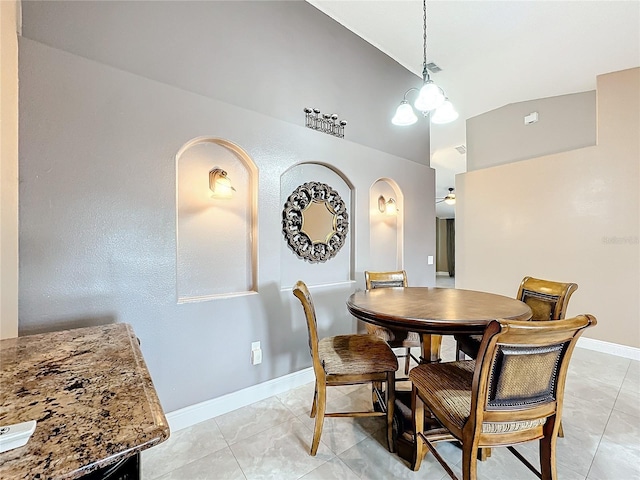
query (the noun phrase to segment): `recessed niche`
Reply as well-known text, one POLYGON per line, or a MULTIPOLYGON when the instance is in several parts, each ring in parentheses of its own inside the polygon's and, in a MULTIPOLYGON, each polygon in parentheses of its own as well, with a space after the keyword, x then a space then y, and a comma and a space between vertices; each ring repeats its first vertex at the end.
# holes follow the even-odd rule
POLYGON ((398 270, 403 268, 403 215, 404 205, 402 192, 395 181, 387 178, 381 178, 372 185, 369 192, 370 245, 370 265, 369 270, 380 271, 398 270))
MULTIPOLYGON (((349 282, 353 280, 352 211, 352 185, 341 173, 326 165, 318 163, 301 163, 290 168, 281 175, 280 190, 280 203, 283 214, 283 234, 281 238, 280 256, 281 260, 281 288, 289 288, 298 280, 302 279, 309 285, 323 285, 349 282), (291 244, 288 228, 303 230, 304 214, 307 200, 315 195, 316 187, 325 190, 331 207, 326 217, 330 217, 331 230, 319 225, 308 226, 309 233, 304 236, 307 241, 295 241, 291 244), (321 239, 332 255, 305 255, 307 248, 322 244, 321 239), (291 209, 293 195, 293 205, 298 203, 297 191, 305 199, 304 205, 297 209, 291 209), (296 225, 284 215, 294 214, 300 223, 296 225), (333 233, 335 229, 339 230, 338 234, 333 233), (333 201, 336 195, 339 201, 333 201)), ((323 202, 318 202, 315 207, 322 213, 322 208, 328 209, 323 202)))
POLYGON ((176 157, 177 294, 179 303, 199 301, 222 297, 256 293, 257 237, 257 206, 256 202, 257 170, 252 160, 239 146, 219 138, 201 137, 190 141, 182 147, 176 157), (233 188, 232 195, 219 198, 215 196, 210 188, 210 172, 214 169, 224 170, 233 188))

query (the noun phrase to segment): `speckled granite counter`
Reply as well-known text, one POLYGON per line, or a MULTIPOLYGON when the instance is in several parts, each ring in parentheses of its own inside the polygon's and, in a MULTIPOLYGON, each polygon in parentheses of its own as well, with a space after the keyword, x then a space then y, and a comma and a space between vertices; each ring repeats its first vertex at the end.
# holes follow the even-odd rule
POLYGON ((169 435, 169 428, 133 330, 128 324, 114 324, 16 338, 0 341, 0 425, 13 424, 37 419, 36 430, 26 445, 0 454, 0 479, 74 479, 124 459, 165 440, 169 435))

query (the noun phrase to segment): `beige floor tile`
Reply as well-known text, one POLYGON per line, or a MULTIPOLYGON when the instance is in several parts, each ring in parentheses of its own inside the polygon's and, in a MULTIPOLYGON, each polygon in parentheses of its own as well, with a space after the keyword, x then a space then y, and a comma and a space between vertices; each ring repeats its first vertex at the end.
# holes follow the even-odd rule
MULTIPOLYGON (((348 418, 326 419, 318 455, 309 457, 314 420, 309 418, 314 386, 311 382, 301 387, 172 434, 169 441, 142 453, 143 480, 247 479, 310 480, 339 479, 414 479, 439 480, 449 477, 431 455, 427 455, 419 472, 413 472, 405 461, 387 451, 383 417, 358 419, 348 418)), ((566 437, 558 440, 558 473, 561 480, 640 480, 640 401, 640 362, 577 348, 569 369, 563 412, 566 437)), ((523 480, 536 478, 505 449, 494 449, 493 457, 478 466, 479 480, 523 480)), ((350 386, 328 389, 328 410, 370 408, 370 386, 350 386)), ((460 473, 461 451, 452 444, 442 443, 437 447, 453 466, 454 471, 460 473)), ((442 355, 445 361, 455 360, 455 343, 452 337, 444 337, 442 355)), ((538 465, 538 442, 532 442, 519 448, 534 465, 538 465)), ((396 388, 410 388, 410 384, 398 382, 396 388)))
POLYGON ((159 480, 247 480, 230 449, 227 447, 223 449, 182 466, 158 478, 159 480))
POLYGON ((599 446, 589 473, 587 480, 636 480, 640 479, 640 456, 636 448, 617 444, 607 440, 603 439, 599 446))
MULTIPOLYGON (((535 480, 536 476, 510 452, 505 448, 493 448, 491 457, 483 462, 478 462, 478 480, 535 480)), ((585 474, 581 474, 560 463, 556 463, 558 477, 563 480, 585 480, 585 474)), ((532 465, 539 470, 539 461, 536 447, 535 454, 532 450, 527 451, 519 446, 518 451, 525 455, 532 465)))
POLYGON ((635 451, 640 466, 640 422, 636 416, 630 415, 614 410, 612 413, 603 436, 601 440, 622 446, 631 451, 635 451))
POLYGON ((228 444, 232 444, 250 436, 286 422, 295 418, 291 411, 275 396, 214 418, 228 444))
POLYGON ((212 419, 173 433, 168 440, 148 450, 142 451, 142 476, 144 480, 151 480, 159 477, 173 470, 196 460, 228 447, 216 422, 212 419))
POLYGON ((575 348, 569 367, 569 376, 567 380, 568 385, 573 381, 596 382, 595 385, 598 386, 603 383, 608 386, 619 388, 623 382, 630 365, 631 360, 603 353, 579 348, 575 348))
MULTIPOLYGON (((383 417, 374 417, 367 419, 359 419, 348 417, 343 418, 325 418, 321 438, 321 442, 328 447, 333 453, 337 455, 345 451, 371 435, 371 429, 378 430, 385 427, 384 421, 383 417)), ((310 447, 312 441, 315 419, 304 416, 297 417, 309 430, 308 437, 308 444, 310 447)))
MULTIPOLYGON (((424 460, 420 471, 414 473, 405 461, 396 455, 389 453, 386 447, 386 440, 383 431, 379 431, 373 436, 366 439, 339 455, 340 459, 355 472, 359 478, 367 480, 390 480, 419 479, 440 480, 445 472, 439 464, 429 456, 424 460)), ((445 445, 443 450, 452 450, 454 455, 459 455, 451 445, 445 445)))
POLYGON ((252 480, 272 479, 277 480, 295 480, 312 471, 334 457, 334 455, 327 446, 321 443, 316 456, 309 456, 310 440, 310 430, 294 417, 291 420, 244 439, 230 446, 232 451, 247 479, 252 480))
POLYGON ((335 458, 330 460, 314 470, 300 478, 300 480, 328 480, 332 479, 347 480, 358 480, 359 478, 353 471, 338 458, 335 458))
POLYGON ((636 417, 640 417, 640 362, 632 361, 630 365, 615 403, 614 408, 616 410, 636 417))

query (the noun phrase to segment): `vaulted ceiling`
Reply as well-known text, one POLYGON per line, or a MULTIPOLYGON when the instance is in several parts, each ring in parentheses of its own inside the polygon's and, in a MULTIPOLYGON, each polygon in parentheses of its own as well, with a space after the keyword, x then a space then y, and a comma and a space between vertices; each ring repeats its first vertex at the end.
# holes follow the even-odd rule
MULTIPOLYGON (((445 197, 448 187, 454 187, 455 174, 466 171, 466 155, 458 153, 455 147, 465 144, 465 120, 474 116, 511 103, 596 89, 596 75, 640 66, 640 1, 593 1, 496 1, 428 0, 427 5, 427 62, 435 62, 443 71, 431 76, 445 91, 461 115, 453 124, 431 125, 431 164, 436 170, 436 197, 445 197)), ((352 1, 334 0, 307 0, 313 5, 394 59, 419 77, 422 71, 423 9, 421 0, 352 1)), ((441 203, 436 206, 437 217, 450 217, 455 214, 453 208, 441 203)), ((398 103, 409 86, 420 86, 420 78, 416 78, 415 85, 398 85, 398 103)))

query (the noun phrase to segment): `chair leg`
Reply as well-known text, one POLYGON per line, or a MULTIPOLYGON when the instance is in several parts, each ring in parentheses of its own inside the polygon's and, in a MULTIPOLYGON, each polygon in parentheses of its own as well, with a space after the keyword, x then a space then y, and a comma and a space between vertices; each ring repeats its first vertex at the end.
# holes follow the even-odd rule
POLYGON ((480 461, 484 461, 488 460, 489 457, 491 457, 491 448, 486 447, 484 448, 480 448, 478 451, 478 460, 480 461))
POLYGON ((386 399, 386 407, 387 413, 386 417, 387 423, 387 434, 388 448, 391 453, 395 452, 395 445, 393 439, 393 421, 395 406, 395 372, 387 372, 386 399))
POLYGON ((418 471, 420 468, 422 460, 426 452, 425 446, 420 434, 422 434, 424 429, 424 403, 417 394, 417 390, 415 386, 412 386, 412 405, 413 427, 415 436, 413 441, 415 442, 413 463, 412 468, 413 471, 418 471))
POLYGON ((477 442, 472 442, 470 438, 468 442, 465 442, 463 437, 462 449, 463 449, 462 463, 461 467, 462 467, 463 480, 477 480, 477 464, 478 460, 477 458, 478 446, 477 442))
POLYGON ((411 356, 411 351, 410 347, 407 347, 406 350, 405 365, 404 374, 407 375, 408 375, 410 366, 411 356))
POLYGON ((312 418, 314 418, 316 414, 317 404, 318 388, 318 384, 316 380, 314 394, 310 416, 312 418))
POLYGON ((540 465, 542 477, 543 480, 557 480, 556 455, 556 444, 557 436, 553 434, 553 425, 548 425, 551 423, 549 418, 544 427, 545 436, 539 440, 539 445, 540 465))
POLYGON ((316 384, 316 394, 314 400, 318 400, 314 403, 315 407, 315 422, 313 438, 310 454, 312 456, 316 455, 322 431, 326 407, 326 384, 316 384))

